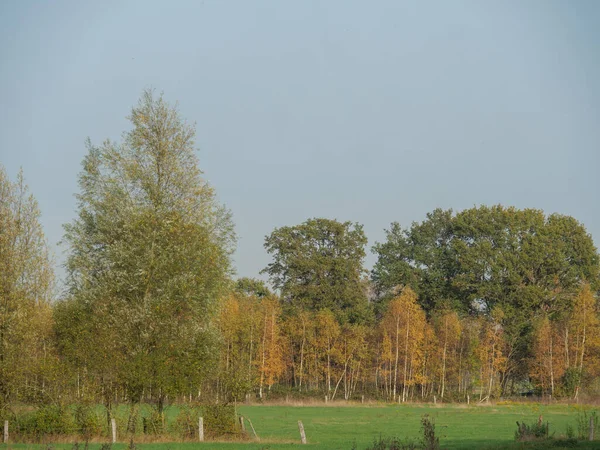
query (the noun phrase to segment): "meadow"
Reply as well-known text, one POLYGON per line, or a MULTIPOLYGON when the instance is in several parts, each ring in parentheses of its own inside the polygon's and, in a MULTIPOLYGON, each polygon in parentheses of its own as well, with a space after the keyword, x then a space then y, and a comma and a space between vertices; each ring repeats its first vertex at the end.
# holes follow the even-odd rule
MULTIPOLYGON (((238 408, 238 414, 250 419, 260 439, 242 442, 162 442, 137 444, 137 449, 154 450, 186 450, 194 448, 239 449, 251 450, 296 448, 301 445, 297 423, 300 419, 305 427, 308 443, 304 448, 345 449, 364 449, 373 445, 374 440, 381 436, 420 441, 420 419, 425 413, 435 420, 436 433, 440 438, 441 448, 452 449, 549 448, 551 443, 515 443, 516 421, 531 423, 537 421, 540 414, 549 423, 550 433, 557 438, 565 435, 568 424, 576 433, 584 411, 590 414, 591 408, 578 405, 548 405, 533 403, 528 404, 504 404, 479 406, 453 405, 385 405, 381 404, 363 405, 243 405, 238 408)), ((583 442, 573 445, 560 444, 551 448, 600 448, 600 442, 583 442)), ((7 449, 45 449, 47 445, 10 444, 7 449)), ((54 450, 72 449, 72 443, 52 443, 54 450)), ((171 421, 178 413, 178 407, 171 407, 166 411, 171 421)), ((126 449, 127 443, 113 445, 113 450, 126 449)), ((90 450, 100 448, 98 444, 90 444, 90 450)))

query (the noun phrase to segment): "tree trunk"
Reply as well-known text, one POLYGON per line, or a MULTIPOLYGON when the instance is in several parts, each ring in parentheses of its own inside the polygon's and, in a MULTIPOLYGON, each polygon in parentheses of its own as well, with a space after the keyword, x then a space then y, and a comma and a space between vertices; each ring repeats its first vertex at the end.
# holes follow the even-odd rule
POLYGON ((403 383, 402 402, 406 402, 406 393, 407 395, 406 386, 407 381, 408 353, 409 332, 410 326, 410 311, 408 311, 406 327, 405 353, 404 370, 403 379, 403 383))
POLYGON ((399 351, 399 328, 400 316, 398 315, 396 322, 396 349, 395 356, 394 377, 394 381, 393 388, 392 399, 395 403, 396 398, 397 386, 397 373, 398 369, 399 351))
POLYGON ((444 340, 443 357, 442 378, 441 392, 440 396, 442 400, 443 400, 445 388, 446 366, 447 341, 447 317, 445 320, 445 333, 444 340))

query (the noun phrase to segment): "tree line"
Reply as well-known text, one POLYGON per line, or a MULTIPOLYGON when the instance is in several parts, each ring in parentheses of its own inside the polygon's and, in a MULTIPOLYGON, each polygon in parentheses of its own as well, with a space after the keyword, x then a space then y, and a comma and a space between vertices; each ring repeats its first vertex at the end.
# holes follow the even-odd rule
POLYGON ((40 224, 38 206, 20 173, 14 183, 0 169, 0 408, 20 401, 32 404, 100 402, 106 406, 108 421, 115 404, 149 402, 160 412, 173 401, 233 402, 289 395, 351 400, 365 396, 395 402, 484 400, 528 392, 555 397, 578 398, 597 394, 600 387, 600 344, 597 303, 600 286, 600 255, 584 226, 572 217, 529 209, 481 206, 458 212, 438 209, 405 228, 393 222, 383 241, 372 246, 378 260, 370 273, 364 266, 368 240, 360 224, 316 217, 297 225, 278 228, 265 238, 265 248, 272 261, 261 273, 270 281, 235 277, 231 263, 236 241, 231 213, 221 205, 200 171, 195 151, 195 130, 160 96, 146 90, 128 118, 132 125, 119 142, 88 143, 80 174, 76 218, 66 226, 63 242, 67 252, 65 289, 56 294, 50 253, 40 224))

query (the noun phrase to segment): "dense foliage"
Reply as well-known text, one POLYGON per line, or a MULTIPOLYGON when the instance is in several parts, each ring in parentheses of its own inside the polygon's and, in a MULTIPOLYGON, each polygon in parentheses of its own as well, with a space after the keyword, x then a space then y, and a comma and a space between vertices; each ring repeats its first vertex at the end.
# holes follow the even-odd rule
POLYGON ((54 372, 54 360, 47 350, 51 345, 51 335, 52 321, 50 305, 53 287, 53 277, 49 253, 39 220, 40 212, 36 201, 28 191, 21 172, 15 183, 11 182, 4 170, 0 166, 0 407, 11 399, 19 396, 28 401, 43 399, 48 400, 49 393, 46 385, 51 379, 54 372))
POLYGON ((78 218, 66 227, 65 241, 68 245, 68 294, 56 307, 56 327, 60 352, 78 375, 78 384, 90 394, 102 395, 108 408, 120 388, 131 402, 138 402, 146 392, 152 392, 161 410, 167 396, 197 388, 213 369, 217 348, 211 319, 229 282, 230 255, 234 239, 229 213, 216 203, 213 190, 201 177, 194 151, 194 129, 182 121, 175 110, 167 105, 162 98, 156 99, 147 91, 129 117, 134 128, 123 136, 123 143, 106 142, 98 148, 90 144, 79 179, 78 218))
POLYGON ((65 227, 67 289, 52 303, 52 271, 35 201, 28 193, 21 174, 15 184, 0 170, 0 407, 20 400, 47 408, 61 404, 103 402, 110 421, 116 403, 129 402, 133 424, 138 403, 154 403, 159 425, 166 403, 197 400, 220 405, 256 398, 315 395, 328 400, 374 398, 396 401, 477 401, 528 392, 567 398, 600 394, 599 256, 590 235, 575 218, 535 210, 480 206, 459 212, 436 210, 406 229, 393 222, 384 241, 373 246, 377 261, 369 277, 364 265, 367 241, 361 224, 318 218, 276 229, 264 241, 272 261, 263 271, 270 281, 232 277, 231 256, 235 241, 230 213, 217 202, 214 191, 203 178, 194 151, 194 131, 163 98, 146 91, 129 117, 132 127, 119 143, 108 141, 97 147, 89 143, 79 178, 77 218, 65 227))
POLYGON ((300 225, 275 229, 265 240, 265 248, 273 257, 273 261, 263 272, 268 274, 273 286, 280 291, 283 303, 294 309, 315 311, 327 309, 335 313, 341 322, 364 322, 370 319, 365 285, 363 278, 363 262, 367 240, 361 225, 325 219, 310 219, 300 225))

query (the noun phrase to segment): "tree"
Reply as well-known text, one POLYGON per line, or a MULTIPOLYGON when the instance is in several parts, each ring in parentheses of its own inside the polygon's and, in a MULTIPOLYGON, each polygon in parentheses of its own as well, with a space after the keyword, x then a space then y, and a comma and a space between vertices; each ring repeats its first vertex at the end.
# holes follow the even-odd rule
POLYGON ((260 307, 262 334, 260 342, 260 368, 259 397, 263 399, 263 385, 266 384, 269 390, 283 372, 284 368, 283 352, 279 327, 280 307, 278 299, 273 296, 263 298, 260 303, 260 307))
POLYGON ((460 342, 461 332, 461 324, 457 312, 443 308, 436 315, 434 322, 435 334, 438 339, 438 360, 441 361, 440 374, 440 387, 439 391, 440 397, 443 400, 448 379, 448 374, 457 374, 458 370, 457 357, 457 348, 460 342))
POLYGON ((579 394, 581 382, 586 368, 584 362, 591 346, 592 342, 597 349, 598 345, 598 328, 599 322, 596 300, 589 284, 585 283, 575 298, 573 312, 570 322, 571 327, 573 331, 571 334, 575 341, 574 368, 577 375, 576 378, 577 382, 573 398, 577 399, 579 394))
POLYGON ((53 275, 48 248, 39 220, 40 216, 38 205, 25 183, 22 171, 18 175, 16 182, 12 184, 5 171, 0 165, 0 405, 17 397, 17 393, 21 391, 21 400, 44 400, 45 393, 45 373, 41 369, 48 361, 52 353, 51 336, 51 314, 50 303, 52 299, 53 275))
POLYGON ((372 279, 380 304, 379 309, 384 311, 386 302, 394 296, 397 288, 411 286, 419 297, 419 302, 426 311, 431 311, 440 300, 456 299, 452 283, 452 277, 456 271, 456 259, 451 244, 453 236, 452 219, 452 211, 437 209, 427 215, 426 220, 421 223, 413 223, 409 229, 403 229, 398 222, 392 223, 390 229, 386 231, 386 241, 373 245, 373 251, 378 257, 372 272, 372 279))
POLYGON ((290 351, 288 355, 289 365, 293 372, 293 385, 298 387, 298 391, 306 390, 306 371, 307 362, 306 357, 309 349, 308 340, 310 335, 314 335, 314 321, 313 315, 310 311, 300 310, 293 314, 286 316, 283 326, 283 331, 288 341, 290 351))
POLYGON ((554 397, 557 385, 564 372, 565 368, 562 363, 561 354, 564 345, 560 345, 560 340, 556 328, 556 324, 552 322, 546 314, 540 318, 536 325, 533 352, 533 361, 530 367, 530 373, 533 378, 541 389, 542 393, 549 391, 551 396, 554 397))
POLYGON ((338 349, 337 342, 341 331, 340 326, 336 320, 334 315, 330 310, 324 309, 315 314, 315 339, 314 344, 316 352, 320 359, 325 363, 322 370, 325 380, 326 393, 329 395, 332 390, 332 364, 338 349))
POLYGON ((261 298, 273 295, 272 293, 264 281, 254 278, 242 277, 237 280, 235 286, 235 291, 247 296, 256 296, 257 298, 261 298))
MULTIPOLYGON (((393 361, 391 391, 392 400, 396 401, 400 376, 402 380, 402 387, 401 402, 409 400, 409 388, 414 385, 414 380, 417 375, 417 368, 419 364, 421 345, 423 341, 426 323, 424 312, 418 303, 417 295, 409 286, 402 290, 401 294, 390 301, 382 322, 384 330, 384 336, 389 336, 393 354, 393 361)), ((400 393, 397 398, 400 399, 400 393)))
POLYGON ((528 372, 527 363, 531 361, 534 331, 532 324, 541 311, 558 316, 568 314, 581 283, 589 282, 594 290, 600 286, 600 264, 598 254, 591 237, 580 223, 571 217, 554 214, 547 217, 542 211, 530 209, 519 210, 498 205, 491 207, 481 206, 454 214, 450 211, 435 210, 421 223, 415 223, 407 230, 393 223, 385 242, 376 244, 374 248, 379 257, 371 275, 381 304, 387 302, 396 286, 414 285, 421 304, 430 315, 439 303, 449 300, 454 311, 489 317, 496 306, 503 311, 502 332, 507 360, 501 372, 502 389, 506 388, 511 377, 526 377, 528 372))
POLYGON ((340 339, 340 345, 338 367, 339 377, 331 397, 332 401, 334 399, 341 382, 343 381, 344 399, 348 401, 355 390, 360 376, 361 368, 367 354, 367 326, 358 324, 346 324, 341 328, 340 339))
POLYGON ((328 309, 334 312, 339 321, 361 322, 370 321, 370 310, 366 294, 363 264, 367 240, 361 225, 325 219, 310 219, 300 225, 275 229, 265 240, 265 248, 273 257, 273 261, 262 272, 268 274, 273 287, 280 290, 282 299, 288 307, 318 311, 322 309, 328 309))
POLYGON ((486 399, 489 401, 492 396, 500 393, 501 387, 498 382, 500 374, 505 370, 507 359, 503 350, 505 346, 504 337, 504 333, 501 323, 503 316, 503 311, 496 307, 489 318, 480 320, 480 336, 477 354, 479 359, 480 369, 479 381, 480 383, 480 400, 486 399))
POLYGON ((152 393, 161 412, 167 396, 191 391, 214 365, 216 342, 211 324, 219 299, 230 281, 230 256, 235 242, 230 213, 217 203, 214 191, 202 178, 194 148, 195 129, 181 119, 176 109, 149 91, 145 91, 129 117, 133 129, 124 134, 121 145, 107 140, 99 148, 88 141, 88 150, 79 179, 78 217, 65 227, 65 242, 68 246, 67 271, 68 298, 61 307, 57 325, 63 348, 76 366, 92 373, 104 392, 105 403, 110 406, 115 386, 123 387, 130 401, 139 402, 143 393, 152 393))

